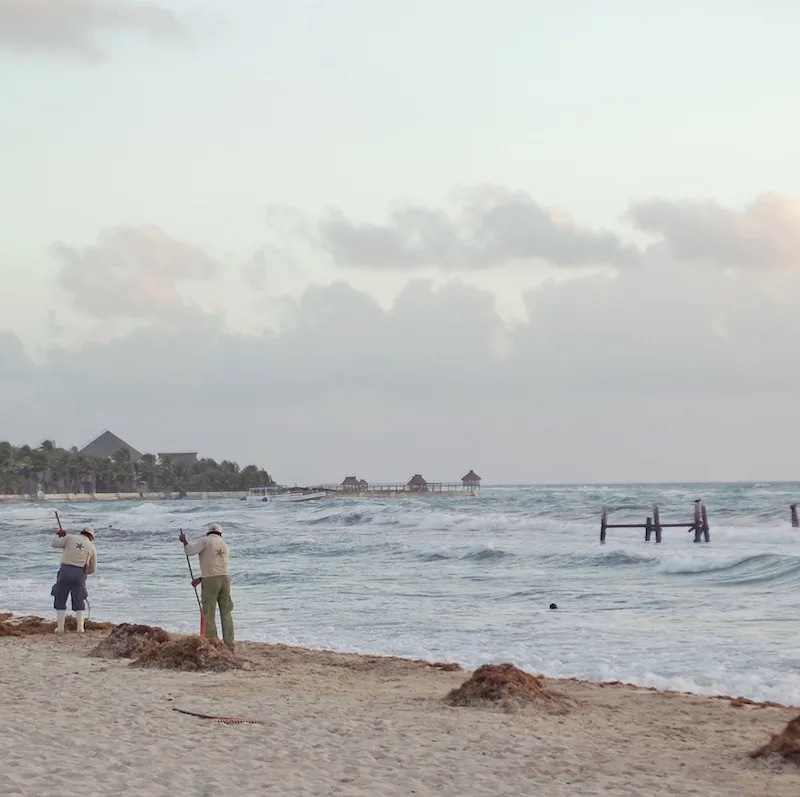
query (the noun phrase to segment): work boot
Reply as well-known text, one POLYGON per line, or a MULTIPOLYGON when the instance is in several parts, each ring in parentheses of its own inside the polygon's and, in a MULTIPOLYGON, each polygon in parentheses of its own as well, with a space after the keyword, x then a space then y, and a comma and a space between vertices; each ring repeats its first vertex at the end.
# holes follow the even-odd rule
POLYGON ((76 611, 77 633, 84 633, 84 611, 76 611))
POLYGON ((65 630, 66 610, 57 610, 57 626, 55 630, 56 633, 63 634, 65 630))

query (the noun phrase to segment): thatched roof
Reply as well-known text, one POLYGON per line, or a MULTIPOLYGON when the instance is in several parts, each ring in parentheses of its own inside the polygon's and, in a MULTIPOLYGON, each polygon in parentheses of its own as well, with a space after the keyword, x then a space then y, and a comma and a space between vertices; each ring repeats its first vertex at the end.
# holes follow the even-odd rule
POLYGON ((421 474, 415 474, 406 486, 411 487, 421 487, 427 485, 427 481, 423 478, 421 474))
POLYGON ((363 479, 360 479, 358 483, 360 487, 367 487, 368 485, 368 481, 362 478, 363 479))
POLYGON ((349 476, 344 479, 341 486, 346 486, 357 487, 361 484, 356 476, 349 476))
POLYGON ((481 482, 481 478, 473 471, 475 470, 470 470, 462 479, 462 484, 476 484, 481 482))
POLYGON ((129 454, 132 461, 137 461, 142 459, 142 454, 110 431, 106 430, 86 446, 78 452, 79 454, 87 456, 102 457, 110 458, 120 450, 126 450, 129 454))

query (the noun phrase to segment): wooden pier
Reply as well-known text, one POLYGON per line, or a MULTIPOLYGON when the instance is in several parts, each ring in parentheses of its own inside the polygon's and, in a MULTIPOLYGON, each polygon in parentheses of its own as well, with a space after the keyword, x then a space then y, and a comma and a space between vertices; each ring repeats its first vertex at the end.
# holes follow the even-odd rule
POLYGON ((318 485, 315 489, 323 490, 330 495, 359 498, 435 497, 475 497, 477 488, 459 483, 433 482, 427 482, 423 486, 411 486, 399 483, 372 483, 356 487, 346 486, 339 484, 328 484, 318 485))
POLYGON ((407 483, 370 483, 355 476, 348 476, 339 484, 329 484, 319 485, 314 489, 323 490, 330 495, 361 498, 393 498, 427 496, 450 497, 474 497, 480 488, 481 478, 472 469, 458 482, 429 482, 418 472, 407 483))
POLYGON ((694 542, 710 542, 710 528, 706 509, 701 499, 697 499, 694 503, 693 518, 691 522, 681 522, 665 523, 661 521, 659 505, 652 505, 652 516, 647 516, 645 523, 608 523, 608 516, 614 509, 603 508, 601 517, 600 540, 601 544, 606 543, 607 529, 644 529, 644 539, 647 543, 654 537, 657 544, 662 543, 662 530, 668 528, 684 528, 689 532, 694 532, 694 542))

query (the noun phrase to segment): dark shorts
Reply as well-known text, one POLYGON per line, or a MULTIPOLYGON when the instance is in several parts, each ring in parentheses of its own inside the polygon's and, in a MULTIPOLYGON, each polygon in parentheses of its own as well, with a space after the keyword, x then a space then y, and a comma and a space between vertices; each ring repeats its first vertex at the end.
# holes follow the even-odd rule
POLYGON ((85 611, 88 592, 86 585, 86 573, 84 568, 70 565, 61 565, 58 574, 56 583, 50 592, 54 598, 54 608, 58 611, 66 610, 67 598, 71 596, 71 606, 73 611, 85 611))

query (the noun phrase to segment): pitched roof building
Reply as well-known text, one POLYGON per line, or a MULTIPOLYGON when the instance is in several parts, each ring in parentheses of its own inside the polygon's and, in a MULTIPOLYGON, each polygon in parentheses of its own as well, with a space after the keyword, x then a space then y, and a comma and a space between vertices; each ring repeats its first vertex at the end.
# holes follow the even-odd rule
POLYGON ((412 478, 407 484, 407 486, 410 490, 417 491, 425 491, 427 488, 427 481, 423 478, 421 474, 415 474, 412 478))
POLYGON ((80 454, 86 456, 110 458, 120 450, 124 450, 128 452, 132 461, 137 461, 142 458, 142 454, 123 440, 108 430, 106 430, 78 452, 80 454))
POLYGON ((475 470, 471 470, 461 479, 463 486, 469 486, 473 487, 479 485, 481 481, 481 477, 478 476, 474 471, 475 470))

